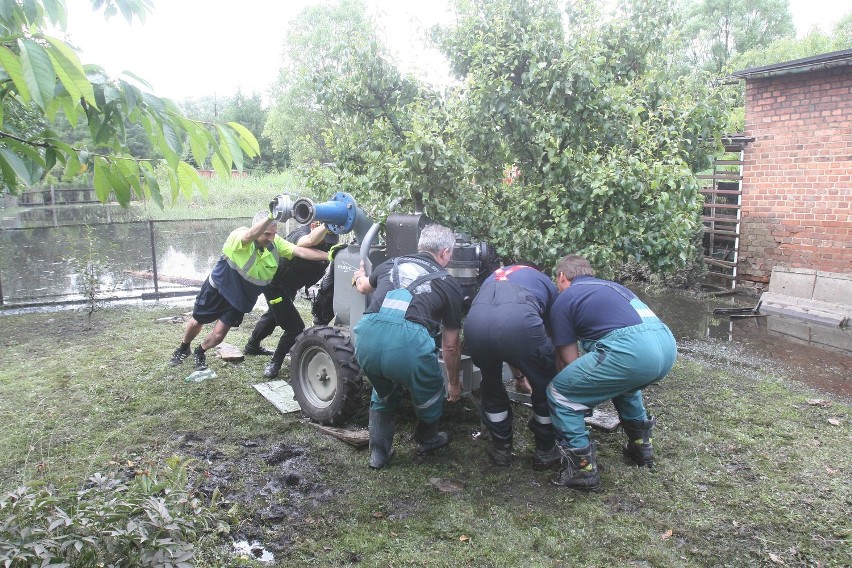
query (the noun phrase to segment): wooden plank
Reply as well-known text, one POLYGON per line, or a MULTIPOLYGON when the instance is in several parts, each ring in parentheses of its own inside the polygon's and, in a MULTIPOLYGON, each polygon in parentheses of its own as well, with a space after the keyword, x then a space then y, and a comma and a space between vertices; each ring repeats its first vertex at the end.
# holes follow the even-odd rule
MULTIPOLYGON (((707 272, 708 277, 713 276, 711 277, 716 277, 727 280, 731 280, 731 281, 736 279, 736 276, 728 274, 721 273, 715 272, 707 272)), ((707 260, 705 257, 705 261, 707 260)))
POLYGON ((704 233, 718 235, 735 237, 739 236, 739 231, 732 231, 720 230, 712 229, 704 226, 704 233))
POLYGON ((715 174, 700 174, 696 176, 697 179, 722 180, 728 181, 733 180, 741 180, 742 176, 739 174, 734 172, 730 172, 730 175, 720 172, 715 174))
POLYGON ((740 160, 715 160, 713 165, 744 165, 744 161, 740 160))
POLYGON ((740 205, 736 204, 711 203, 705 203, 703 207, 706 209, 709 208, 732 209, 740 209, 741 207, 740 205))
POLYGON ((707 195, 742 195, 742 191, 738 190, 731 190, 709 189, 700 189, 699 193, 707 195))
POLYGON ((735 262, 719 260, 714 258, 709 257, 705 257, 704 260, 706 264, 720 267, 725 268, 735 268, 738 264, 735 262))
POLYGON ((701 217, 702 221, 713 222, 738 223, 740 222, 740 219, 736 217, 726 217, 704 216, 701 217))

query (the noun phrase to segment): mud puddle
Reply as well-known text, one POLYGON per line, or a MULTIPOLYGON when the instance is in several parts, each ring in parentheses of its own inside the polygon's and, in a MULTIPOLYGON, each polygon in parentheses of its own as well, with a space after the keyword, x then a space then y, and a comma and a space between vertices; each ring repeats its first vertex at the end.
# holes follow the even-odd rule
POLYGON ((215 437, 204 437, 191 433, 184 433, 180 445, 183 453, 197 459, 198 490, 210 498, 216 493, 222 496, 219 507, 227 510, 235 506, 249 517, 234 530, 231 549, 227 552, 233 557, 271 563, 285 556, 285 552, 312 511, 320 504, 331 500, 339 490, 316 481, 327 477, 304 447, 288 444, 274 437, 243 441, 237 447, 222 448, 215 437))

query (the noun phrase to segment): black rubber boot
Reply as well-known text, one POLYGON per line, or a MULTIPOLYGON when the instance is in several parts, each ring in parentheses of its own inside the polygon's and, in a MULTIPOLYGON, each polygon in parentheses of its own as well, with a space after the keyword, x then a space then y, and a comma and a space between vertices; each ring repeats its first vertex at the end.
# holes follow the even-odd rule
POLYGON ((561 462, 562 455, 557 444, 554 441, 549 447, 545 447, 536 442, 536 449, 533 455, 533 468, 538 471, 547 470, 561 462))
POLYGON ((557 465, 561 462, 562 455, 557 445, 555 432, 551 424, 538 423, 533 416, 529 421, 527 425, 530 430, 533 434, 535 442, 535 450, 533 456, 533 469, 540 471, 545 470, 557 465))
POLYGON ((370 409, 368 426, 369 430, 369 447, 370 451, 369 466, 374 469, 380 469, 384 467, 395 453, 392 447, 395 427, 394 415, 377 411, 370 409))
POLYGON ((269 378, 274 378, 278 376, 283 363, 283 362, 276 359, 273 357, 265 367, 264 372, 264 377, 269 378))
POLYGON ((562 463, 565 467, 550 481, 555 485, 583 491, 600 491, 600 477, 596 462, 594 444, 590 442, 587 446, 580 448, 569 448, 559 445, 562 456, 562 463))
POLYGON ((450 441, 450 437, 448 433, 444 431, 439 431, 439 422, 426 423, 418 420, 414 433, 414 438, 417 443, 417 455, 424 455, 447 445, 450 441))
POLYGON ((642 421, 636 420, 622 420, 621 425, 629 441, 623 447, 623 454, 635 463, 640 467, 645 466, 652 468, 654 461, 651 432, 657 420, 648 415, 648 419, 642 421))
POLYGON ((513 458, 512 452, 513 446, 513 440, 511 436, 508 438, 500 438, 492 433, 487 452, 493 464, 502 467, 507 467, 512 464, 513 458))

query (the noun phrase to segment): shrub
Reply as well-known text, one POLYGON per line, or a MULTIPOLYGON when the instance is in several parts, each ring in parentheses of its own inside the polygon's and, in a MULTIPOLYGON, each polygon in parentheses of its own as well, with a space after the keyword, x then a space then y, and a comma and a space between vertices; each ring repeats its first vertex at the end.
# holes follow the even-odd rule
POLYGON ((213 508, 206 506, 188 490, 187 463, 177 458, 171 458, 161 472, 139 475, 129 482, 111 474, 94 473, 82 489, 38 484, 20 487, 0 498, 0 563, 7 568, 45 565, 65 567, 104 566, 167 566, 192 568, 195 554, 194 542, 206 533, 227 532, 228 526, 217 519, 213 508))

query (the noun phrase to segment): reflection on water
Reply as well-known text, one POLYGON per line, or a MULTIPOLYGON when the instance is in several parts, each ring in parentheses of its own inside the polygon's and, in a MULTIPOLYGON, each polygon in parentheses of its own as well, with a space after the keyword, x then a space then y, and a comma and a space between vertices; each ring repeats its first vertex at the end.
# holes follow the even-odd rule
POLYGON ((128 297, 155 292, 152 275, 155 265, 160 278, 157 289, 159 293, 192 292, 207 274, 221 254, 221 248, 228 234, 239 225, 247 223, 244 219, 220 219, 216 220, 196 220, 116 223, 94 226, 89 240, 84 226, 43 227, 0 231, 0 278, 4 305, 73 301, 81 298, 79 284, 81 263, 93 258, 100 267, 99 297, 128 297))
POLYGON ((800 381, 823 390, 848 397, 852 396, 852 329, 829 326, 773 314, 739 319, 713 314, 713 309, 720 307, 754 307, 756 300, 739 296, 726 298, 698 299, 673 295, 650 295, 640 293, 644 300, 672 330, 677 339, 704 339, 736 343, 799 374, 800 381))

